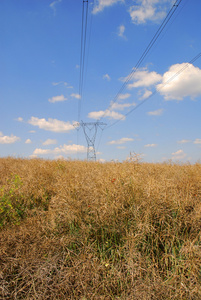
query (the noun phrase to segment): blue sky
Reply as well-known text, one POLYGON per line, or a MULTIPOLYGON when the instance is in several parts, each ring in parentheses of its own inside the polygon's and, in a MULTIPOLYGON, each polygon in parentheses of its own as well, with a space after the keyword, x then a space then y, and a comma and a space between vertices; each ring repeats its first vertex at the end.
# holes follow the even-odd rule
POLYGON ((77 121, 92 122, 99 120, 107 124, 103 131, 99 128, 96 139, 97 158, 101 161, 126 160, 130 153, 139 153, 145 162, 161 162, 169 160, 194 163, 201 159, 201 57, 191 64, 186 64, 201 52, 201 40, 200 36, 201 24, 200 14, 201 4, 199 0, 182 0, 170 21, 138 69, 134 71, 131 79, 121 92, 119 92, 128 76, 133 69, 175 1, 167 0, 89 0, 84 74, 82 95, 79 96, 82 12, 83 0, 0 0, 0 37, 1 41, 0 56, 0 98, 2 104, 0 114, 0 156, 29 157, 86 159, 87 144, 81 127, 78 132, 73 126, 77 121), (167 80, 183 69, 184 70, 167 84, 167 80), (131 109, 135 111, 125 116, 131 109), (81 108, 79 120, 79 107, 81 108))

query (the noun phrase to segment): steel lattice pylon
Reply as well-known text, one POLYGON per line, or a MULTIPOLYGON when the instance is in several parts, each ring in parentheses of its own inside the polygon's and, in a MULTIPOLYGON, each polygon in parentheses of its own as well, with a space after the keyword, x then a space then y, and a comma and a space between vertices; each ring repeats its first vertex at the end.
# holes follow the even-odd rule
POLYGON ((107 124, 98 121, 96 122, 85 122, 81 121, 81 122, 75 124, 74 126, 78 129, 81 127, 83 128, 83 132, 84 132, 87 143, 87 160, 92 161, 96 161, 96 160, 95 141, 98 128, 102 129, 103 131, 103 127, 107 125, 107 124))

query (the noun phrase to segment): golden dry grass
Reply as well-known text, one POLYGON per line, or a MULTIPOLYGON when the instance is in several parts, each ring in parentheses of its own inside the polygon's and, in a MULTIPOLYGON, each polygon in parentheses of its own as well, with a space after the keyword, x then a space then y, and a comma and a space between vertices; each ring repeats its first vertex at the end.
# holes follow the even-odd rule
POLYGON ((134 163, 130 162, 105 164, 82 161, 51 161, 34 159, 28 160, 24 159, 2 158, 0 162, 0 267, 0 299, 115 299, 142 300, 161 299, 201 299, 201 164, 190 165, 134 163))

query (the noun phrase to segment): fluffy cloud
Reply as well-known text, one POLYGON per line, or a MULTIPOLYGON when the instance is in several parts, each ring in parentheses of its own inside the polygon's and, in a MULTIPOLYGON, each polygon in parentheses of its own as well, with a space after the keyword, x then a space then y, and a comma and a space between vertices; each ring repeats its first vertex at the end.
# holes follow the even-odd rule
POLYGON ((111 79, 109 75, 108 74, 104 74, 106 75, 103 75, 103 79, 106 79, 108 81, 112 80, 111 79))
POLYGON ((158 145, 156 144, 148 144, 143 147, 156 147, 158 145))
POLYGON ((128 93, 124 93, 126 94, 119 94, 118 99, 119 100, 124 100, 130 97, 132 95, 128 93))
POLYGON ((176 64, 171 66, 167 72, 163 75, 162 79, 162 83, 157 85, 157 89, 160 93, 160 94, 164 96, 165 100, 183 100, 183 98, 188 96, 192 98, 192 99, 196 97, 201 95, 201 69, 192 65, 192 64, 183 63, 181 64, 176 64), (177 77, 173 75, 178 74, 177 77), (184 70, 181 72, 179 71, 184 70))
POLYGON ((127 142, 134 141, 134 139, 132 138, 122 138, 118 140, 114 140, 107 143, 109 144, 123 144, 127 142))
POLYGON ((113 111, 107 110, 105 111, 98 111, 90 112, 88 115, 89 118, 95 119, 99 119, 104 116, 105 117, 110 118, 108 119, 112 119, 121 120, 119 119, 125 120, 125 116, 119 113, 113 111))
POLYGON ((168 3, 172 2, 168 0, 162 0, 164 1, 158 0, 139 0, 134 2, 140 3, 138 5, 134 5, 130 7, 129 12, 133 23, 138 24, 142 24, 146 22, 147 21, 152 21, 156 22, 160 20, 165 17, 166 11, 166 7, 164 4, 164 2, 170 2, 168 3))
POLYGON ((115 103, 110 107, 114 110, 124 110, 126 108, 133 107, 131 106, 136 106, 136 103, 132 102, 134 103, 125 103, 123 104, 119 103, 115 103))
POLYGON ((0 144, 11 144, 16 142, 20 140, 20 138, 11 134, 11 136, 3 136, 3 134, 4 133, 0 132, 0 144))
POLYGON ((161 116, 164 110, 163 109, 159 109, 157 110, 148 112, 147 114, 153 116, 161 116))
POLYGON ((201 144, 201 139, 196 139, 194 142, 194 144, 201 144))
POLYGON ((157 83, 162 80, 162 76, 154 71, 150 72, 145 68, 138 70, 133 74, 132 78, 133 82, 127 85, 127 86, 129 89, 143 87, 149 87, 156 84, 157 83))
POLYGON ((124 0, 98 0, 96 5, 94 6, 93 13, 95 14, 100 12, 104 10, 105 7, 108 7, 114 5, 115 3, 122 2, 123 4, 124 0))
POLYGON ((74 129, 74 126, 69 122, 65 122, 55 119, 53 119, 49 118, 48 120, 44 119, 45 118, 40 119, 36 117, 31 117, 31 119, 27 122, 30 124, 34 126, 36 126, 40 128, 48 131, 57 132, 67 132, 74 129))
POLYGON ((52 153, 53 150, 47 149, 36 148, 33 153, 33 155, 39 155, 48 154, 52 153))
POLYGON ((55 139, 48 139, 41 144, 46 145, 50 145, 58 143, 57 142, 57 140, 55 139))
POLYGON ((29 139, 28 139, 24 142, 27 144, 31 144, 33 142, 29 139))
POLYGON ((68 99, 63 96, 65 95, 59 95, 61 96, 56 96, 48 99, 48 100, 50 103, 61 102, 66 100, 68 99))
POLYGON ((118 28, 118 36, 124 38, 125 38, 124 34, 125 30, 125 26, 124 25, 120 25, 118 28))
POLYGON ((81 96, 79 94, 73 93, 72 92, 71 97, 78 99, 81 99, 81 96))
POLYGON ((176 160, 181 159, 182 159, 186 157, 186 155, 183 150, 179 150, 173 153, 172 154, 172 159, 178 159, 176 160))
POLYGON ((23 122, 23 118, 22 117, 18 117, 17 120, 17 121, 22 122, 23 122))
POLYGON ((152 92, 151 91, 146 89, 142 97, 140 97, 140 100, 145 100, 146 99, 152 95, 152 92))
POLYGON ((189 143, 190 141, 191 140, 187 140, 183 139, 184 140, 177 141, 177 143, 182 144, 189 143))
POLYGON ((87 148, 85 146, 73 144, 72 145, 68 145, 64 144, 63 146, 57 147, 53 149, 46 149, 36 148, 33 153, 33 155, 43 155, 52 154, 56 155, 69 154, 73 154, 79 152, 79 153, 83 153, 87 151, 87 148))

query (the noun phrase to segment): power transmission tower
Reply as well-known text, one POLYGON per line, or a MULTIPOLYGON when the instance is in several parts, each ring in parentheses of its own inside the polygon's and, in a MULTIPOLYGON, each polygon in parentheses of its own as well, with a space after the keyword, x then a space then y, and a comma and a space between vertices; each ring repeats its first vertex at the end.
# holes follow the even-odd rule
POLYGON ((96 161, 96 160, 95 141, 98 128, 100 128, 102 131, 105 125, 106 126, 107 124, 98 121, 96 122, 89 122, 87 123, 82 121, 80 122, 75 124, 76 129, 79 129, 79 127, 82 127, 84 132, 87 143, 87 160, 90 161, 96 161))

